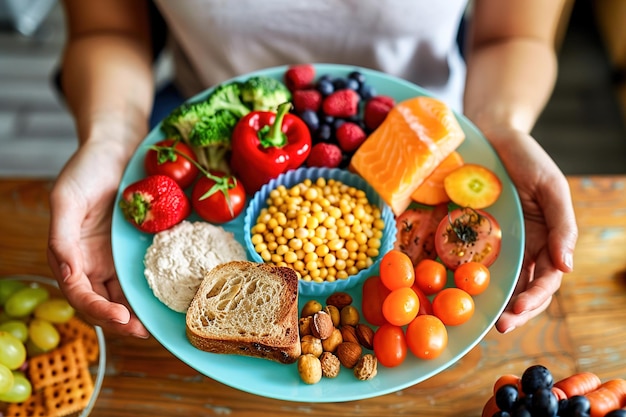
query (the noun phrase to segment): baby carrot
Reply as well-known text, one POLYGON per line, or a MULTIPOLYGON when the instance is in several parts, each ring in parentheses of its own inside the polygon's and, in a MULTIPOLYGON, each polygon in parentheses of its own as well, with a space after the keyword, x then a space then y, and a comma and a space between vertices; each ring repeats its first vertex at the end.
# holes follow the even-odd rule
POLYGON ((584 395, 587 393, 597 389, 601 384, 600 378, 595 374, 591 372, 581 372, 565 378, 555 383, 554 386, 562 390, 568 398, 577 395, 584 395))
POLYGON ((589 401, 590 405, 590 417, 603 417, 609 412, 620 408, 621 401, 618 394, 612 389, 611 385, 607 386, 606 383, 601 385, 596 390, 589 392, 585 395, 589 401))
POLYGON ((518 392, 522 393, 519 388, 521 379, 518 375, 512 374, 504 374, 497 379, 493 386, 493 390, 494 396, 499 388, 505 385, 513 385, 518 387, 518 392))

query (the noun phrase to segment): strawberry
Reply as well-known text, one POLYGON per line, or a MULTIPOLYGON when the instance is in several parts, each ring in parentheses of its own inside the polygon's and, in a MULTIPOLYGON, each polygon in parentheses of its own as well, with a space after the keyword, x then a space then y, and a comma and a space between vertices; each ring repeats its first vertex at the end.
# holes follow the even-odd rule
POLYGON ((373 130, 377 128, 382 123, 389 112, 395 104, 395 100, 393 98, 385 96, 376 96, 368 100, 364 108, 363 119, 365 125, 368 129, 373 130))
POLYGON ((341 89, 327 96, 322 103, 322 109, 325 115, 342 118, 347 118, 356 115, 358 111, 358 106, 360 98, 357 92, 351 89, 341 89))
POLYGON ((342 150, 335 144, 321 142, 314 145, 311 150, 306 162, 307 166, 312 167, 323 167, 336 168, 342 163, 342 150))
POLYGON ((191 212, 190 202, 181 187, 170 177, 163 175, 151 175, 127 186, 124 190, 119 204, 126 219, 139 230, 148 233, 156 233, 167 229, 177 224, 186 218, 191 212))
POLYGON ((309 64, 290 65, 284 75, 285 83, 289 90, 293 92, 300 89, 309 88, 313 84, 315 76, 315 69, 313 65, 309 64))
POLYGON ((293 92, 292 103, 293 101, 294 108, 297 113, 300 113, 306 110, 311 110, 315 112, 319 110, 321 104, 322 98, 321 94, 318 90, 312 89, 303 89, 301 90, 297 90, 293 92))
POLYGON ((365 140, 367 136, 363 129, 358 124, 351 122, 344 122, 336 129, 335 136, 341 149, 345 152, 349 153, 355 151, 365 140))

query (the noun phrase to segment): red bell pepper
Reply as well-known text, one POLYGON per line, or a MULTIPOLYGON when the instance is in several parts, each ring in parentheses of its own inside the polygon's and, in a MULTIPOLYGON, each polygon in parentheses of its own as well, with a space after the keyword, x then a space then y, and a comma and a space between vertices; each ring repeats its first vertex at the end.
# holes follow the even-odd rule
POLYGON ((307 125, 296 115, 289 113, 291 103, 283 103, 278 107, 277 112, 265 111, 253 111, 241 118, 235 126, 231 139, 231 168, 238 179, 242 182, 247 193, 252 194, 259 190, 263 185, 287 170, 298 168, 304 163, 310 152, 312 145, 311 136, 307 125))

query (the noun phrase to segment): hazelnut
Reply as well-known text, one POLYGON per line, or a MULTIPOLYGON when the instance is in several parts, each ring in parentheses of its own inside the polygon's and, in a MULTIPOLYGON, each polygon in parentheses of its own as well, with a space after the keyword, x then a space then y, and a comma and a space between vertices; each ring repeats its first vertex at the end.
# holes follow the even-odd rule
POLYGON ((355 377, 360 380, 369 380, 375 377, 377 373, 377 360, 375 356, 371 354, 366 354, 359 359, 353 370, 355 377))
POLYGON ((320 359, 322 370, 322 376, 330 378, 335 378, 339 374, 341 366, 339 359, 331 352, 325 352, 321 355, 320 359))
POLYGON ((322 345, 322 341, 318 338, 311 335, 307 335, 301 338, 301 354, 310 354, 316 357, 320 356, 324 350, 322 345))
POLYGON ((369 326, 365 324, 359 323, 356 327, 356 335, 360 344, 365 348, 371 350, 373 349, 373 344, 374 332, 369 326))
POLYGON ((306 317, 311 316, 318 312, 322 310, 322 306, 321 303, 315 300, 308 300, 304 305, 301 311, 301 317, 306 317))
POLYGON ((332 333, 335 327, 329 314, 323 311, 319 311, 313 315, 311 326, 311 334, 316 337, 323 340, 329 337, 332 333))
POLYGON ((343 342, 342 334, 340 330, 334 327, 332 334, 321 342, 324 351, 330 352, 334 352, 339 344, 343 342))
POLYGON ((308 317, 303 317, 299 319, 299 333, 300 337, 306 336, 311 334, 311 327, 312 317, 310 316, 306 316, 308 317))
POLYGON ((314 384, 320 381, 322 376, 322 368, 320 360, 316 357, 310 354, 303 354, 298 359, 297 366, 300 377, 304 383, 309 384, 314 384))
POLYGON ((353 300, 351 296, 347 293, 343 292, 335 292, 329 296, 326 300, 326 304, 334 306, 339 310, 343 309, 346 306, 351 304, 353 300))
POLYGON ((346 367, 351 369, 356 365, 360 358, 362 353, 362 347, 358 343, 350 342, 342 342, 337 348, 335 353, 342 365, 346 367))
POLYGON ((334 326, 339 328, 340 324, 340 311, 336 306, 332 305, 328 305, 324 308, 323 312, 324 311, 330 315, 334 326))
POLYGON ((343 325, 345 326, 341 326, 340 331, 341 329, 342 337, 344 342, 350 342, 359 343, 358 336, 357 338, 356 332, 356 328, 353 326, 347 325, 343 325))
POLYGON ((357 308, 351 305, 348 305, 341 309, 340 314, 340 322, 341 326, 348 325, 356 326, 360 320, 360 316, 357 308))

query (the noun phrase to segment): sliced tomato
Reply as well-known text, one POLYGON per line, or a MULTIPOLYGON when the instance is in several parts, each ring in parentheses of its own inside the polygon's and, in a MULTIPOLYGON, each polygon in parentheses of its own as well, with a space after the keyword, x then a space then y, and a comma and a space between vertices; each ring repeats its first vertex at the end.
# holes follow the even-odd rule
POLYGON ((489 213, 483 210, 467 208, 460 208, 452 211, 440 221, 435 238, 435 246, 437 254, 444 265, 451 270, 455 270, 459 265, 469 262, 479 262, 486 266, 490 266, 498 257, 501 247, 502 234, 500 226, 494 217, 489 213))
POLYGON ((409 208, 396 219, 397 231, 397 237, 394 248, 407 254, 415 267, 422 259, 436 259, 437 255, 435 248, 435 234, 438 226, 442 218, 447 217, 448 209, 446 204, 442 204, 429 208, 409 208))

